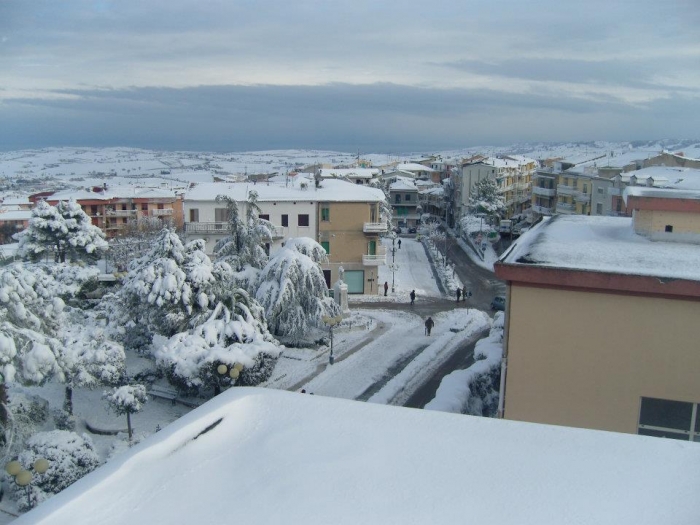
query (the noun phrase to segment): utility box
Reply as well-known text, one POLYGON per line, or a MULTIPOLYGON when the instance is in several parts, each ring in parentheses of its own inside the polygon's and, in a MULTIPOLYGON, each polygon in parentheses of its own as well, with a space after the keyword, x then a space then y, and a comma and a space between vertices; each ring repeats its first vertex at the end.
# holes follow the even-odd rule
POLYGON ((510 233, 512 230, 512 220, 501 220, 500 222, 499 229, 499 233, 510 233))

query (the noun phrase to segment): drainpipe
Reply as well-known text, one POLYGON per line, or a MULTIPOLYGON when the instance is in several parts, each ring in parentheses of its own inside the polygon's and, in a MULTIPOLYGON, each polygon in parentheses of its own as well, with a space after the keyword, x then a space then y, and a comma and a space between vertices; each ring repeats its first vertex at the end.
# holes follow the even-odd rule
POLYGON ((510 293, 511 287, 510 283, 507 283, 506 296, 506 309, 504 313, 505 318, 503 340, 503 356, 501 362, 501 372, 499 390, 499 400, 497 417, 501 419, 504 417, 505 401, 506 376, 507 370, 508 346, 509 341, 510 305, 510 293))

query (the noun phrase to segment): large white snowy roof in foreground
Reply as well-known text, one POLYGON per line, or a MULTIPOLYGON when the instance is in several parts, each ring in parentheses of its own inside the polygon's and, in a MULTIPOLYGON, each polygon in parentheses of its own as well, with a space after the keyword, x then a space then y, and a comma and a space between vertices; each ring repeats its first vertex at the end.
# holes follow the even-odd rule
POLYGON ((700 281, 700 245, 669 242, 652 241, 634 232, 631 217, 567 216, 560 215, 548 218, 522 236, 500 260, 505 263, 520 263, 542 266, 646 276, 669 277, 700 281))
POLYGON ((567 523, 633 525, 666 523, 672 515, 674 523, 695 523, 700 512, 697 490, 700 480, 700 446, 696 443, 440 413, 255 388, 234 388, 195 410, 16 521, 17 525, 32 523, 78 525, 208 523, 388 524, 456 523, 538 525, 567 523))
POLYGON ((303 178, 298 181, 296 176, 294 180, 266 183, 268 182, 250 183, 205 183, 197 185, 185 193, 185 201, 205 201, 214 200, 219 193, 226 195, 239 202, 247 200, 250 191, 257 192, 259 202, 269 201, 356 202, 379 202, 385 200, 383 190, 336 179, 324 179, 320 187, 316 188, 314 181, 303 178), (303 182, 306 187, 301 187, 303 182))

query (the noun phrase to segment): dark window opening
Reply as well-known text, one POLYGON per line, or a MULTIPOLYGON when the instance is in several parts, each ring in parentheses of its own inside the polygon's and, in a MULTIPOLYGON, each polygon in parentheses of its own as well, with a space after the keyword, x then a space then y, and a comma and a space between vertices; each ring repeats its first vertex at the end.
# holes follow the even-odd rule
POLYGON ((307 214, 302 214, 298 215, 298 226, 309 226, 309 215, 307 214))

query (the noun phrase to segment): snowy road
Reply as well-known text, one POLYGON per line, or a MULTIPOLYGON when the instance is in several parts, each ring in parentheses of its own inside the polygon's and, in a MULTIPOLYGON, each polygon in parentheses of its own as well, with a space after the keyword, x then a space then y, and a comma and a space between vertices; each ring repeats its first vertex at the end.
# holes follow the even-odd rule
MULTIPOLYGON (((426 257, 425 250, 421 242, 412 237, 401 237, 401 246, 399 250, 397 241, 395 260, 399 267, 395 274, 395 293, 400 296, 408 295, 411 290, 415 290, 418 297, 438 297, 442 296, 437 284, 431 267, 426 257)), ((378 280, 380 287, 387 281, 391 288, 392 281, 392 274, 388 265, 379 267, 378 280)), ((391 239, 384 238, 382 241, 387 250, 387 263, 392 262, 392 244, 391 239)))

